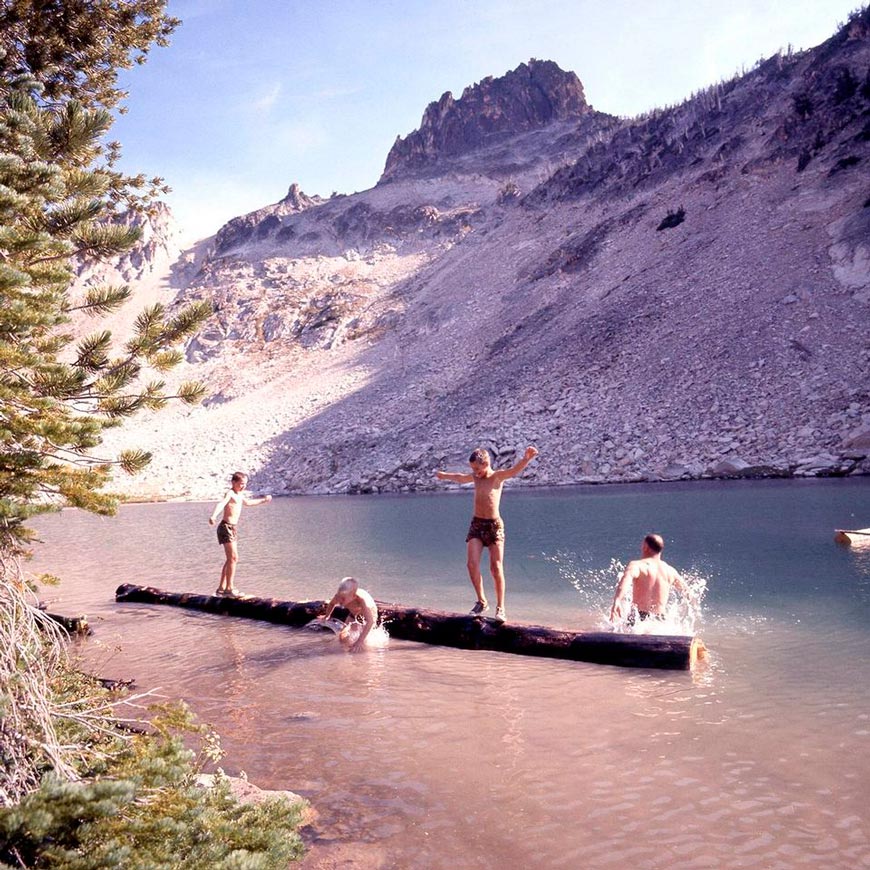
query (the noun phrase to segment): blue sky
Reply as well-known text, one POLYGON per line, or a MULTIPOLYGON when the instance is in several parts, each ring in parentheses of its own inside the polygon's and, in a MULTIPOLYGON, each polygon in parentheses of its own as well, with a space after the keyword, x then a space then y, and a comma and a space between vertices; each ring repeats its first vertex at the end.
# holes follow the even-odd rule
POLYGON ((605 0, 295 0, 169 0, 169 12, 183 21, 167 49, 154 49, 148 63, 124 74, 121 84, 130 91, 127 114, 119 118, 110 137, 122 141, 126 171, 162 175, 174 190, 168 199, 188 241, 209 235, 232 217, 281 199, 294 181, 308 194, 352 193, 375 185, 394 139, 417 128, 426 105, 450 89, 457 98, 464 87, 490 75, 499 76, 532 57, 551 60, 580 76, 589 102, 598 110, 629 117, 674 102, 787 46, 809 48, 827 39, 859 3, 847 0, 605 0))

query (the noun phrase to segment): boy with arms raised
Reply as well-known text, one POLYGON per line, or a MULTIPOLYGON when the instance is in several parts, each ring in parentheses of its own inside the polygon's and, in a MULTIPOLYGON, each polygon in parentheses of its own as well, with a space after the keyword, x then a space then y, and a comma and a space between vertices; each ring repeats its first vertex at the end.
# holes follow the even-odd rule
POLYGON ((490 566, 496 594, 496 605, 495 620, 503 624, 506 620, 504 604, 505 582, 503 567, 505 532, 499 509, 503 485, 505 481, 520 474, 532 459, 538 455, 538 450, 533 446, 528 446, 522 459, 509 469, 493 471, 488 451, 481 448, 475 449, 469 457, 471 473, 452 473, 436 471, 437 479, 463 484, 474 483, 474 513, 466 539, 467 549, 467 568, 477 599, 471 611, 473 615, 483 614, 489 607, 484 591, 480 564, 484 546, 488 549, 490 566))

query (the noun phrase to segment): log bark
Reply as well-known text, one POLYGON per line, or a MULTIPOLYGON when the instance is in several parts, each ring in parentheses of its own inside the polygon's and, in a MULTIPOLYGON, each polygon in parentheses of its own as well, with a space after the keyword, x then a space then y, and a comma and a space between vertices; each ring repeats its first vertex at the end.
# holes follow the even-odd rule
MULTIPOLYGON (((697 637, 687 636, 622 634, 598 631, 571 631, 515 622, 500 624, 489 618, 377 602, 381 621, 392 638, 470 650, 486 650, 629 667, 690 670, 705 651, 703 643, 697 637)), ((116 601, 162 604, 301 627, 326 610, 326 601, 294 602, 252 597, 238 599, 190 593, 177 593, 131 584, 122 584, 116 591, 116 601)), ((336 615, 343 617, 341 608, 336 608, 336 615)))
POLYGON ((71 617, 46 611, 44 611, 45 615, 51 620, 64 628, 70 634, 91 635, 92 631, 85 616, 75 617, 71 617))

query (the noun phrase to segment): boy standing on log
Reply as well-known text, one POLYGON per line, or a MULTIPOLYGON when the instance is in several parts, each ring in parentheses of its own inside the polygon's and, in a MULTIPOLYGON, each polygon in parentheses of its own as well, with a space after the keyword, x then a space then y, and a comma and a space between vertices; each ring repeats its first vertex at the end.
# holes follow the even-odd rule
POLYGON ((235 472, 231 479, 231 488, 217 505, 209 520, 209 525, 215 525, 218 515, 222 513, 222 518, 217 527, 218 542, 225 548, 225 562, 222 568, 219 585, 215 595, 238 598, 242 596, 233 584, 238 557, 237 544, 237 526, 243 506, 255 506, 272 501, 271 494, 258 498, 246 498, 244 492, 247 481, 247 475, 241 472, 235 472))
POLYGON ((499 510, 502 487, 505 481, 520 474, 532 459, 538 455, 538 450, 533 446, 528 446, 522 459, 509 469, 493 471, 488 451, 482 448, 475 449, 468 459, 473 473, 468 474, 437 471, 436 478, 461 484, 474 483, 474 512, 466 539, 467 549, 467 568, 477 599, 470 612, 474 615, 480 615, 488 610, 489 605, 483 589, 483 581, 480 566, 483 548, 488 547, 490 570, 493 579, 496 595, 495 621, 503 624, 506 620, 504 603, 505 591, 505 581, 503 567, 505 532, 499 510))
POLYGON ((662 621, 666 618, 667 601, 672 587, 676 588, 680 593, 691 599, 688 588, 680 574, 660 557, 665 546, 662 537, 656 534, 647 534, 641 544, 641 559, 629 562, 617 585, 610 615, 611 622, 624 621, 627 628, 633 628, 636 622, 650 619, 662 621))
POLYGON ((349 614, 345 626, 339 634, 339 640, 348 645, 348 652, 359 652, 365 648, 366 639, 377 623, 378 613, 375 601, 367 591, 359 587, 358 582, 351 576, 342 580, 336 593, 330 601, 326 613, 316 618, 323 621, 328 620, 337 606, 345 608, 349 614))

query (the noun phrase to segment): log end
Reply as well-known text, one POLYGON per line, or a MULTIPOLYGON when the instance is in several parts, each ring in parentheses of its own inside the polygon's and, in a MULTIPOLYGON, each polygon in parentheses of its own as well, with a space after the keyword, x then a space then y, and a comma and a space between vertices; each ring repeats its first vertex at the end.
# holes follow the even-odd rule
POLYGON ((699 637, 695 636, 692 639, 689 649, 689 662, 688 666, 689 670, 693 670, 698 661, 707 660, 708 651, 704 643, 699 637))
POLYGON ((90 636, 92 632, 86 616, 72 617, 45 611, 45 615, 55 623, 61 626, 70 634, 90 636))

